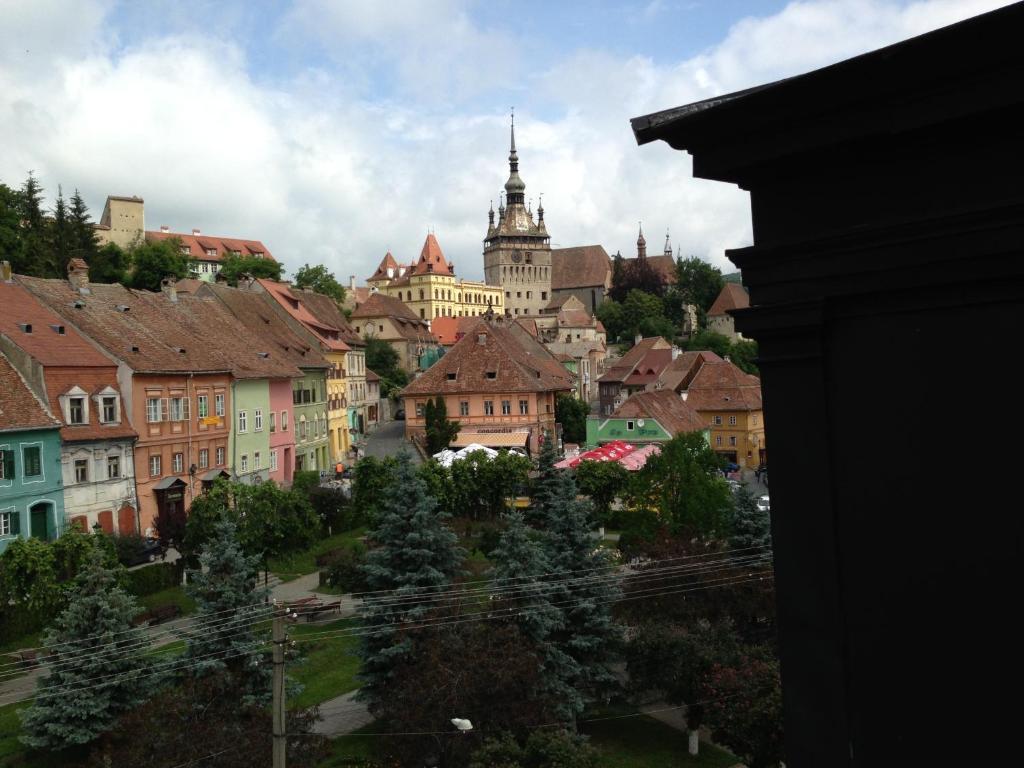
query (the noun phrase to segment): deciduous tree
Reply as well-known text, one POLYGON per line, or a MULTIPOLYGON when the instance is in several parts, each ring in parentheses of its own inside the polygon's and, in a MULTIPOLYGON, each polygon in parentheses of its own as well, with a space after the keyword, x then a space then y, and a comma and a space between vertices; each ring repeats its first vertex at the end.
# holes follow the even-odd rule
POLYGON ((293 285, 298 288, 307 288, 321 294, 326 295, 334 299, 336 303, 341 304, 345 298, 345 289, 337 280, 333 274, 322 264, 311 266, 305 263, 295 274, 293 285))
POLYGON ((589 497, 592 503, 598 520, 605 521, 609 516, 612 503, 625 491, 630 477, 629 471, 618 462, 610 461, 605 462, 586 460, 579 463, 575 470, 575 479, 580 492, 589 497))
POLYGON ((218 274, 231 286, 237 286, 239 279, 244 275, 249 275, 256 278, 275 280, 280 280, 283 273, 283 265, 271 259, 230 254, 222 261, 218 274))
POLYGON ((153 242, 145 242, 138 245, 131 251, 132 271, 128 279, 128 287, 151 291, 159 291, 163 279, 169 276, 180 280, 188 277, 190 273, 189 258, 181 253, 181 242, 177 237, 153 242))

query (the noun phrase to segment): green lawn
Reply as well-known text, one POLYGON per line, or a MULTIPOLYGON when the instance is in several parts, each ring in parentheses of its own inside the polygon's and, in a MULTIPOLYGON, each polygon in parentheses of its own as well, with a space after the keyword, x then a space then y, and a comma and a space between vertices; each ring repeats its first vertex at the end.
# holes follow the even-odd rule
MULTIPOLYGON (((290 665, 287 669, 289 675, 304 686, 302 692, 288 703, 290 707, 306 708, 359 688, 356 678, 360 663, 353 652, 358 642, 358 637, 333 636, 297 643, 296 648, 304 654, 304 660, 290 665)), ((351 628, 358 625, 355 619, 343 619, 329 624, 309 625, 295 624, 288 629, 288 636, 295 639, 327 631, 351 628)))
POLYGON ((147 610, 167 605, 177 605, 185 616, 192 613, 197 609, 194 600, 186 594, 182 586, 175 586, 155 593, 138 598, 140 604, 147 610))
POLYGON ((309 548, 278 558, 271 558, 268 564, 270 571, 283 581, 289 581, 317 570, 316 558, 332 550, 352 545, 365 534, 365 528, 359 528, 337 534, 319 541, 309 548))
POLYGON ((16 650, 27 648, 34 648, 42 646, 42 630, 13 639, 0 645, 0 655, 9 653, 16 650))
POLYGON ((740 762, 726 751, 705 742, 701 743, 698 757, 691 757, 688 753, 688 735, 647 716, 636 716, 585 723, 582 727, 583 732, 591 737, 591 743, 601 752, 600 767, 607 768, 728 768, 740 762))

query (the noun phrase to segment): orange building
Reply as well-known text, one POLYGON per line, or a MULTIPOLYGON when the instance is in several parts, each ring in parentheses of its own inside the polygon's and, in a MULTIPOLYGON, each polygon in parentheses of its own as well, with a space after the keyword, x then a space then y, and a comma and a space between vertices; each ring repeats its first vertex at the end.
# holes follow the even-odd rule
POLYGON ((476 443, 495 448, 525 448, 532 452, 539 450, 543 434, 554 435, 559 431, 555 419, 555 402, 558 394, 573 392, 575 379, 544 346, 526 333, 514 333, 501 317, 489 320, 482 319, 438 361, 402 391, 405 404, 407 437, 422 435, 425 430, 424 410, 427 400, 439 396, 444 398, 449 418, 460 422, 461 430, 452 445, 458 447, 476 443))

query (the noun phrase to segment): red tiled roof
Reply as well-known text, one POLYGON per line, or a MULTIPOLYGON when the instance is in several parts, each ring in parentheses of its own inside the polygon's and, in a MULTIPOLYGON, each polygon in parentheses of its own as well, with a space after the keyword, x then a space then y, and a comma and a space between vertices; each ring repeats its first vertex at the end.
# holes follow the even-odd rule
POLYGON ((5 355, 0 352, 0 433, 40 428, 53 428, 59 426, 59 422, 47 413, 39 399, 35 396, 19 373, 11 366, 5 355))
POLYGON ((558 312, 557 321, 559 326, 565 326, 577 328, 589 328, 594 327, 594 318, 585 310, 566 310, 564 309, 558 312))
POLYGON ((597 380, 601 382, 625 382, 627 378, 633 374, 635 369, 643 363, 647 355, 659 350, 669 352, 668 359, 664 360, 659 356, 660 367, 655 371, 659 373, 671 359, 671 344, 661 337, 657 336, 643 339, 635 345, 622 357, 611 365, 610 369, 597 380))
POLYGON ((677 393, 685 389, 705 362, 722 362, 721 358, 714 352, 707 350, 683 352, 664 369, 659 378, 659 384, 663 388, 677 393))
POLYGON ((528 317, 518 317, 515 322, 521 326, 525 331, 535 338, 540 334, 536 323, 536 320, 528 317))
POLYGON ((301 291, 293 291, 289 284, 266 279, 258 279, 256 282, 265 289, 270 296, 291 316, 305 327, 316 337, 323 347, 330 351, 337 352, 346 352, 351 349, 342 339, 344 330, 315 316, 305 304, 306 295, 301 291))
POLYGON ((272 306, 276 301, 268 294, 253 292, 205 282, 198 292, 197 296, 215 296, 237 320, 262 341, 267 351, 282 356, 300 368, 325 368, 330 366, 318 349, 296 333, 272 306))
POLYGON ((365 303, 352 312, 352 320, 388 318, 402 337, 414 341, 425 340, 436 341, 428 326, 427 322, 419 317, 401 301, 396 298, 385 295, 379 292, 373 292, 365 303))
POLYGON ((157 242, 175 238, 181 241, 182 245, 189 248, 189 258, 201 261, 222 261, 236 251, 243 257, 252 257, 262 253, 262 258, 274 261, 273 256, 261 241, 214 236, 154 231, 145 231, 146 242, 157 242), (215 254, 211 256, 207 254, 206 249, 215 249, 215 254))
POLYGON ((637 393, 629 397, 612 415, 618 418, 650 418, 655 420, 671 435, 676 435, 684 432, 701 431, 707 428, 707 424, 692 407, 673 391, 669 390, 654 391, 637 393))
POLYGON ((205 329, 199 338, 178 321, 172 312, 167 311, 168 300, 162 296, 142 291, 134 291, 117 284, 90 284, 90 294, 82 296, 64 280, 18 276, 17 280, 50 309, 98 345, 110 356, 124 363, 134 371, 149 373, 226 372, 232 368, 206 341, 206 335, 214 333, 215 329, 205 329))
POLYGON ((568 391, 574 387, 572 376, 547 349, 524 333, 516 336, 510 328, 478 319, 476 325, 442 357, 432 366, 403 390, 401 395, 476 393, 498 393, 568 391))
POLYGON ((89 400, 89 423, 80 425, 63 424, 60 431, 61 439, 66 442, 77 442, 110 439, 131 439, 137 437, 136 431, 131 427, 125 405, 120 393, 116 377, 116 367, 110 362, 108 369, 48 366, 45 372, 45 381, 50 411, 63 417, 59 398, 77 386, 91 397, 106 389, 112 389, 121 402, 121 422, 116 424, 104 424, 99 421, 99 409, 95 400, 89 400))
POLYGON ((732 363, 724 361, 720 362, 705 362, 688 387, 687 404, 697 411, 721 411, 762 410, 762 398, 759 378, 745 373, 732 363))
POLYGON ((12 342, 45 366, 51 365, 85 367, 108 367, 114 370, 117 366, 111 359, 103 354, 73 327, 67 324, 64 319, 48 308, 21 284, 0 282, 0 333, 9 338, 12 342), (19 324, 28 324, 33 329, 31 333, 24 332, 19 324))
POLYGON ((341 311, 334 299, 329 296, 317 293, 309 289, 293 289, 292 293, 298 298, 315 317, 323 323, 338 328, 340 332, 340 338, 351 347, 361 347, 366 345, 363 339, 359 336, 341 311))
POLYGON ((708 316, 725 315, 729 310, 749 307, 749 296, 744 288, 737 283, 727 282, 718 296, 708 311, 708 316))
POLYGON ((434 274, 454 276, 454 272, 443 254, 434 234, 430 233, 426 237, 420 256, 413 268, 412 272, 417 275, 434 274))
POLYGON ((389 250, 385 255, 375 271, 367 281, 372 281, 385 280, 398 277, 399 267, 398 263, 389 250), (388 276, 388 269, 392 269, 392 275, 388 276))
POLYGON ((379 382, 381 377, 372 370, 368 368, 366 370, 366 382, 379 382))
POLYGON ((673 285, 676 281, 676 260, 670 255, 664 254, 647 256, 648 264, 659 274, 666 285, 673 285))
POLYGON ((552 266, 551 271, 551 287, 553 291, 589 287, 608 286, 611 274, 611 260, 602 245, 589 245, 580 247, 551 249, 552 266))

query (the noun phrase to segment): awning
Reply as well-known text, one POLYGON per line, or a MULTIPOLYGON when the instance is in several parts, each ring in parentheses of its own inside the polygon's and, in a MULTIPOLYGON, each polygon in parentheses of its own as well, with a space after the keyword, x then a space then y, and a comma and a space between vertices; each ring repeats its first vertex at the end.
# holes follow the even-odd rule
POLYGON ((166 490, 173 487, 185 487, 186 483, 179 478, 172 476, 167 476, 153 486, 153 490, 166 490))
POLYGON ((214 469, 208 471, 201 476, 201 481, 206 482, 212 482, 220 478, 229 478, 231 477, 230 473, 222 469, 214 469))
POLYGON ((623 441, 613 441, 574 457, 565 459, 555 464, 555 468, 575 468, 583 461, 615 461, 623 465, 626 469, 634 471, 643 467, 650 456, 660 453, 660 444, 650 444, 638 447, 623 441))
POLYGON ((525 448, 530 434, 526 431, 506 432, 480 432, 465 430, 461 430, 451 445, 453 447, 462 448, 474 443, 493 448, 525 448))

